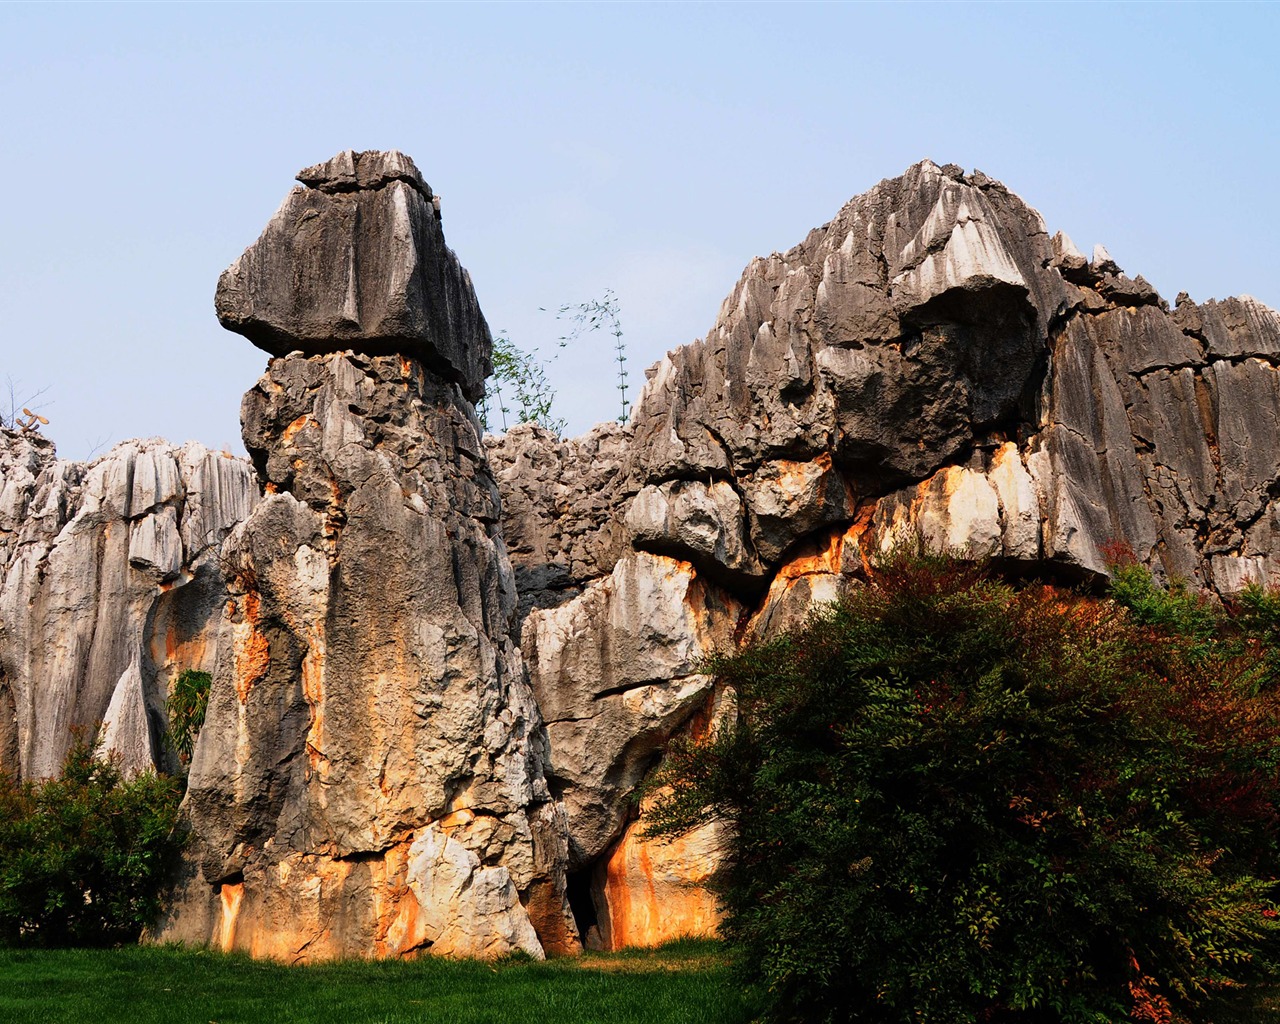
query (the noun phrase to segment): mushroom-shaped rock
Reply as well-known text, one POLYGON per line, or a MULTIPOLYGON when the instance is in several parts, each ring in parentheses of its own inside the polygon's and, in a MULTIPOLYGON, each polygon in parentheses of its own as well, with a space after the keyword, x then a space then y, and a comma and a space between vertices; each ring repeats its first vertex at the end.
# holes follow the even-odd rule
POLYGON ((299 350, 309 355, 350 349, 366 355, 397 354, 413 358, 454 384, 473 402, 482 395, 484 378, 491 372, 491 337, 467 273, 445 242, 431 191, 411 159, 397 151, 346 152, 298 173, 302 186, 292 189, 257 241, 220 276, 214 304, 221 324, 276 356, 299 350))

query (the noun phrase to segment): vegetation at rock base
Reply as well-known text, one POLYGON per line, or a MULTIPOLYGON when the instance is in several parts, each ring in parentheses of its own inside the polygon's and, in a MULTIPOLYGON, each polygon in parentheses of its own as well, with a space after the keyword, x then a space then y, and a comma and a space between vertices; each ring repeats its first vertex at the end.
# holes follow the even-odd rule
POLYGON ((212 678, 209 673, 185 668, 175 679, 166 702, 166 709, 169 721, 168 741, 172 745, 181 765, 185 767, 189 765, 193 754, 195 742, 205 718, 212 678))
POLYGON ((179 780, 149 773, 127 780, 110 760, 96 758, 93 746, 81 738, 68 754, 60 778, 20 784, 0 773, 0 945, 98 946, 135 941, 157 913, 159 887, 174 865, 183 841, 178 824, 178 808, 182 792, 179 780))
POLYGON ((114 950, 0 950, 0 1019, 9 1024, 274 1024, 719 1024, 742 1024, 751 1017, 752 1006, 733 980, 718 944, 686 941, 659 949, 536 962, 523 957, 493 963, 425 958, 414 961, 351 961, 296 967, 206 951, 148 947, 114 950))
POLYGON ((666 790, 653 831, 672 835, 717 815, 737 829, 731 859, 717 883, 739 969, 767 991, 766 1018, 777 1021, 1223 1022, 1232 1003, 1258 1008, 1280 952, 1276 876, 1280 855, 1280 696, 1267 669, 1275 634, 1275 596, 1256 591, 1234 619, 1213 611, 1183 588, 1160 592, 1132 572, 1118 578, 1116 599, 1102 601, 1037 585, 1012 587, 973 565, 925 554, 890 559, 853 595, 788 635, 714 658, 708 668, 737 693, 738 716, 710 737, 674 748, 658 781, 666 790))

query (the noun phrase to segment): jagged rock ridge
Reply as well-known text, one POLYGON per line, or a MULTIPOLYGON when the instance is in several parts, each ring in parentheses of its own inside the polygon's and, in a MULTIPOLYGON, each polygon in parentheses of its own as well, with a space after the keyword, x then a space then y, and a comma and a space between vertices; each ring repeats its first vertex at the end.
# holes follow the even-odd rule
POLYGON ((27 779, 56 774, 78 729, 90 733, 105 725, 105 745, 131 773, 156 764, 176 768, 172 753, 164 746, 167 685, 184 669, 211 671, 217 659, 226 586, 218 556, 223 538, 252 511, 258 496, 247 461, 191 443, 177 448, 157 439, 125 442, 91 465, 56 459, 53 444, 35 433, 4 430, 0 440, 0 769, 27 779))
MULTIPOLYGON (((858 583, 875 554, 905 539, 994 559, 1011 569, 1075 581, 1103 578, 1107 543, 1124 542, 1154 568, 1226 596, 1247 581, 1280 578, 1280 316, 1249 297, 1195 305, 1182 295, 1173 311, 1141 277, 1128 279, 1101 246, 1087 260, 1063 234, 1050 237, 1039 215, 996 180, 925 161, 857 198, 793 249, 751 261, 706 338, 675 350, 652 369, 625 431, 608 424, 569 442, 527 426, 489 441, 518 579, 534 589, 522 593, 524 656, 552 735, 550 769, 568 813, 572 867, 590 874, 595 916, 608 921, 621 895, 632 904, 649 879, 626 866, 644 844, 625 800, 637 773, 636 736, 653 751, 705 709, 709 688, 689 696, 695 656, 727 636, 769 635, 858 583), (623 726, 627 698, 644 691, 643 714, 623 726), (624 584, 629 596, 624 614, 610 600, 624 584), (681 626, 669 614, 678 601, 690 612, 681 626), (635 630, 648 621, 668 624, 661 633, 635 630), (603 473, 595 454, 607 445, 609 469, 603 473)), ((614 928, 614 943, 654 939, 660 927, 614 928)))

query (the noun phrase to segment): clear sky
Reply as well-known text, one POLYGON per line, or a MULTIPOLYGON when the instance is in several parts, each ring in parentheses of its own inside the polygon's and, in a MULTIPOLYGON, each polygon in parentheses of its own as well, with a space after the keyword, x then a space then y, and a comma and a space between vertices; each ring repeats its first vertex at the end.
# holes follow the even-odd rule
MULTIPOLYGON (((399 148, 412 156, 443 200, 445 234, 471 275, 492 329, 550 354, 560 330, 547 308, 617 292, 634 381, 665 351, 705 333, 749 258, 792 246, 854 195, 924 157, 979 168, 1010 186, 1085 250, 1102 241, 1129 275, 1143 273, 1168 299, 1185 289, 1197 300, 1246 292, 1280 307, 1277 184, 1280 143, 1280 4, 789 4, 0 4, 0 150, 8 184, 0 210, 0 383, 12 376, 22 393, 47 386, 42 402, 61 455, 80 458, 128 437, 157 435, 239 449, 238 401, 265 367, 266 355, 217 325, 211 302, 218 275, 257 235, 291 186, 295 171, 345 148, 399 148)), ((607 338, 566 349, 550 369, 572 434, 617 413, 607 338)))

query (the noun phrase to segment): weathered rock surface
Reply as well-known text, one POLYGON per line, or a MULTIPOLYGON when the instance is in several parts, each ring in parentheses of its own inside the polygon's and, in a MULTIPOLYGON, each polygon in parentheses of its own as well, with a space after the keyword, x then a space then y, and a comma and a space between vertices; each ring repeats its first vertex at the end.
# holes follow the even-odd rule
POLYGON ((595 862, 616 837, 631 793, 653 767, 669 737, 707 703, 712 681, 698 672, 698 661, 719 646, 728 646, 740 609, 715 588, 706 586, 689 563, 644 552, 632 552, 618 561, 609 576, 590 585, 580 596, 558 607, 536 610, 526 620, 523 646, 537 702, 547 723, 551 746, 549 775, 572 825, 570 833, 570 867, 577 870, 595 862))
POLYGON ((636 491, 628 484, 624 459, 628 451, 627 433, 613 421, 598 425, 578 439, 562 439, 534 424, 516 426, 504 435, 485 437, 486 451, 502 491, 504 537, 515 568, 521 622, 533 608, 555 606, 581 593, 584 586, 608 574, 628 545, 619 510, 636 491))
POLYGON ((690 665, 667 654, 785 629, 863 579, 879 553, 907 540, 1073 581, 1103 579, 1107 544, 1125 542, 1159 574, 1176 574, 1223 596, 1250 579, 1280 579, 1280 315, 1248 296, 1196 306, 1183 296, 1173 311, 1140 276, 1129 279, 1101 245, 1087 259, 1062 232, 1050 238, 1039 215, 996 180, 926 161, 860 195, 793 249, 751 261, 706 338, 675 350, 652 369, 626 429, 610 428, 607 478, 591 465, 598 434, 566 442, 532 430, 488 442, 500 471, 506 535, 536 539, 512 548, 518 576, 537 579, 567 531, 577 553, 560 592, 573 600, 542 599, 526 617, 521 640, 530 676, 551 724, 553 776, 562 785, 575 869, 592 868, 593 913, 600 934, 660 935, 619 923, 637 919, 620 893, 647 892, 662 872, 638 854, 625 798, 638 776, 623 753, 628 737, 669 736, 684 727, 708 693, 696 694, 674 719, 663 704, 615 727, 597 711, 598 694, 625 691, 639 675, 654 692, 680 692, 690 665), (640 618, 666 624, 660 636, 622 626, 605 582, 621 571, 633 593, 654 595, 640 618), (658 610, 676 608, 668 563, 697 576, 704 613, 684 622, 658 610), (601 655, 613 642, 628 653, 622 662, 601 655), (606 502, 615 509, 607 524, 596 511, 606 502))
POLYGON ((643 817, 629 824, 621 838, 593 870, 592 887, 598 906, 598 919, 586 939, 587 947, 609 950, 660 945, 677 937, 702 937, 715 935, 722 918, 716 899, 706 886, 720 866, 727 851, 725 828, 713 823, 670 841, 645 838, 643 817))
POLYGON ((105 749, 118 755, 129 772, 171 763, 163 707, 170 683, 184 668, 211 672, 216 661, 226 587, 217 555, 223 539, 253 509, 259 494, 248 462, 192 443, 176 448, 160 440, 126 442, 91 464, 57 460, 52 443, 34 434, 4 431, 0 439, 0 769, 28 779, 57 774, 77 729, 102 736, 105 749))
MULTIPOLYGON (((268 495, 222 548, 229 589, 227 649, 217 668, 206 720, 191 765, 186 809, 196 833, 195 873, 158 938, 210 942, 289 959, 416 952, 490 956, 520 949, 540 957, 544 950, 523 900, 550 907, 563 886, 563 842, 544 778, 545 734, 509 630, 515 610, 514 582, 498 528, 498 492, 484 457, 471 405, 455 386, 406 357, 336 354, 277 358, 243 403, 244 437, 268 495)), ((564 907, 538 923, 557 947, 573 940, 564 907)))
POLYGON ((499 496, 472 404, 487 370, 489 337, 465 273, 443 242, 426 187, 410 160, 396 154, 344 154, 299 175, 313 189, 293 192, 260 240, 222 278, 217 299, 224 324, 272 347, 303 348, 275 358, 241 405, 243 436, 266 497, 221 549, 229 596, 224 624, 228 639, 216 669, 206 721, 194 751, 185 808, 195 834, 189 873, 155 937, 215 944, 291 960, 344 956, 543 954, 579 946, 566 894, 567 833, 545 778, 548 739, 512 635, 517 607, 515 581, 501 534, 499 496), (346 289, 341 311, 330 305, 346 289))
POLYGON ((411 159, 396 151, 346 152, 297 174, 305 186, 291 191, 260 237, 222 276, 214 300, 220 322, 276 356, 299 350, 313 354, 351 349, 368 354, 396 353, 412 357, 459 386, 469 400, 479 399, 491 367, 491 339, 468 275, 445 245, 432 193, 411 159))

